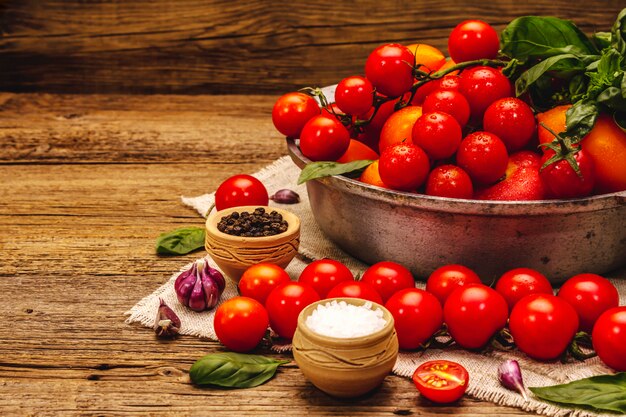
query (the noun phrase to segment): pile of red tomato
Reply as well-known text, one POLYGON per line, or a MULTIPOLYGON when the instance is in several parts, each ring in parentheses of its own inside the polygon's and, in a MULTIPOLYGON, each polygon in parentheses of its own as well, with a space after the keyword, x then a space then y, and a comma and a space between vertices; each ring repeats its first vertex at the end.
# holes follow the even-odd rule
POLYGON ((251 351, 262 339, 268 326, 283 339, 291 339, 296 329, 298 315, 308 305, 321 299, 340 297, 363 298, 383 305, 393 314, 400 348, 410 350, 424 347, 445 323, 447 331, 457 345, 470 350, 482 349, 507 326, 517 347, 531 358, 542 360, 553 360, 564 354, 579 330, 592 334, 593 347, 607 365, 617 370, 626 371, 626 307, 619 307, 618 291, 609 280, 595 274, 587 273, 576 275, 565 282, 556 296, 548 279, 537 271, 527 268, 517 268, 503 274, 493 288, 483 284, 475 272, 463 265, 446 265, 434 271, 428 279, 425 290, 416 288, 410 271, 397 263, 386 261, 371 265, 357 281, 346 266, 336 260, 322 259, 313 262, 304 269, 296 282, 292 282, 288 274, 276 265, 263 263, 252 266, 243 275, 239 283, 240 296, 227 301, 218 308, 215 317, 215 329, 220 342, 234 351, 251 351))
POLYGON ((348 162, 367 159, 375 161, 360 176, 361 181, 381 187, 442 197, 494 200, 536 200, 548 198, 571 198, 626 189, 626 134, 610 120, 602 117, 603 138, 586 139, 581 146, 561 145, 551 131, 557 134, 565 130, 565 107, 546 119, 547 128, 538 127, 535 113, 524 100, 514 97, 513 85, 493 59, 498 56, 499 40, 496 32, 488 23, 472 20, 460 23, 451 33, 448 44, 450 60, 434 47, 423 44, 410 45, 386 44, 373 50, 365 62, 365 76, 355 75, 341 80, 337 86, 334 103, 319 107, 313 96, 300 92, 287 93, 276 102, 272 114, 274 125, 285 136, 299 138, 300 150, 309 160, 348 162), (542 168, 557 153, 562 154, 561 159, 542 168), (543 147, 538 151, 539 139, 544 143, 553 143, 553 148, 543 147), (420 74, 439 74, 431 79, 415 78, 420 74), (566 159, 575 158, 578 173, 566 159), (558 127, 550 123, 562 116, 562 121, 558 127))

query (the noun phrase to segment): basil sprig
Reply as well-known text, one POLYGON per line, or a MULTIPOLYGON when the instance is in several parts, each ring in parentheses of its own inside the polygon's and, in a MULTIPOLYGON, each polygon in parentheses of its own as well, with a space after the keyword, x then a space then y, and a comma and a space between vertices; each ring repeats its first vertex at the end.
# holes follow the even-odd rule
POLYGON ((236 388, 246 388, 255 387, 264 383, 273 377, 278 367, 283 364, 291 362, 287 360, 276 360, 264 356, 226 352, 206 355, 194 363, 189 372, 192 382, 197 385, 209 385, 236 388))
POLYGON ((579 406, 592 408, 599 411, 605 411, 626 414, 626 371, 611 375, 603 375, 583 379, 564 384, 546 387, 530 387, 529 389, 538 397, 545 400, 567 406, 579 406))
POLYGON ((157 238, 156 245, 156 251, 158 254, 173 255, 183 255, 199 249, 204 248, 205 236, 205 229, 198 227, 189 227, 185 228, 181 228, 162 234, 157 238))
POLYGON ((303 170, 302 170, 297 183, 300 184, 313 179, 336 175, 347 174, 354 174, 359 172, 374 162, 373 160, 359 160, 346 163, 342 163, 327 161, 312 162, 306 165, 303 170))

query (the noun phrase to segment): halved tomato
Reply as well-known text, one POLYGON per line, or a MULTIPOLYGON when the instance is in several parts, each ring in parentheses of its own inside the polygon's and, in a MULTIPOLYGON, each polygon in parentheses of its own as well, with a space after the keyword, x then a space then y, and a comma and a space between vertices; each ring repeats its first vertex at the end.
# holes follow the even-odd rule
POLYGON ((444 360, 434 360, 422 363, 415 371, 412 378, 421 395, 436 403, 450 403, 456 401, 462 397, 466 390, 469 380, 469 375, 466 369, 461 365, 455 362, 444 360))

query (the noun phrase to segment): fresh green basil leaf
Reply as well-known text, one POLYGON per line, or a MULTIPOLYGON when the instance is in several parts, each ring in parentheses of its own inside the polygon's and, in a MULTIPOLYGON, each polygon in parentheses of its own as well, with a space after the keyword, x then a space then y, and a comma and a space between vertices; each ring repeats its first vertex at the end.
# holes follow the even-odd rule
POLYGON ((503 30, 501 35, 502 53, 507 56, 524 62, 536 58, 542 59, 561 54, 588 55, 598 55, 598 50, 582 31, 575 26, 572 22, 553 17, 524 16, 514 20, 503 30))
POLYGON ((623 8, 619 14, 613 26, 611 33, 611 46, 623 56, 626 55, 626 8, 623 8))
POLYGON ((607 88, 615 85, 619 85, 619 81, 623 75, 624 71, 620 68, 625 58, 614 49, 608 49, 603 51, 602 55, 595 70, 589 70, 588 67, 586 74, 589 79, 589 84, 587 93, 585 97, 587 99, 594 99, 607 88))
POLYGON ((597 96, 597 102, 602 104, 613 110, 618 111, 626 112, 626 98, 622 94, 622 90, 616 87, 609 87, 597 96))
POLYGON ((592 36, 592 40, 598 49, 601 50, 611 46, 611 38, 612 36, 610 32, 597 32, 592 36))
POLYGON ((186 228, 181 228, 162 234, 157 238, 156 247, 156 252, 159 254, 172 255, 183 255, 199 249, 204 248, 205 236, 205 229, 198 227, 190 227, 186 228))
POLYGON ((291 362, 287 360, 276 360, 264 356, 227 352, 206 355, 193 364, 189 372, 192 382, 197 385, 209 385, 236 388, 248 388, 255 387, 264 383, 273 377, 278 367, 282 364, 291 362))
POLYGON ((570 79, 568 86, 569 95, 572 102, 576 102, 584 96, 587 90, 587 81, 586 77, 582 74, 577 74, 570 79))
POLYGON ((575 143, 579 141, 590 132, 594 125, 598 116, 599 110, 597 103, 594 101, 578 101, 566 111, 566 133, 572 140, 575 143))
POLYGON ((313 162, 306 165, 302 171, 298 179, 298 184, 301 184, 307 181, 328 176, 338 175, 351 173, 365 168, 375 161, 371 160, 358 160, 347 163, 341 163, 329 161, 325 161, 313 162))
POLYGON ((626 413, 626 372, 610 375, 603 375, 583 379, 564 384, 547 387, 530 387, 529 389, 538 397, 544 400, 567 406, 578 406, 589 407, 599 411, 607 411, 619 413, 626 413))
POLYGON ((519 96, 526 92, 530 85, 534 84, 542 75, 549 71, 560 73, 565 76, 572 73, 580 73, 585 70, 585 65, 577 56, 570 54, 563 54, 550 57, 533 66, 523 73, 521 75, 515 82, 516 95, 519 96))

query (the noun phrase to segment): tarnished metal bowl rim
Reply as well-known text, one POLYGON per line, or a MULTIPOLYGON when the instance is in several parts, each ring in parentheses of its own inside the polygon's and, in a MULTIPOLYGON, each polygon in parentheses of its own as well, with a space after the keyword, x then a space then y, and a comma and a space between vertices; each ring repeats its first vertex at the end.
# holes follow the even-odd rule
MULTIPOLYGON (((603 210, 624 205, 626 201, 626 191, 598 195, 585 198, 573 199, 522 201, 504 201, 457 199, 390 190, 364 183, 360 181, 343 176, 333 176, 320 178, 315 180, 342 191, 384 202, 397 207, 408 207, 450 213, 461 213, 488 216, 492 215, 507 216, 530 216, 561 213, 566 214, 603 210)), ((302 169, 311 161, 301 153, 296 140, 287 137, 287 145, 290 156, 296 165, 302 169)))

